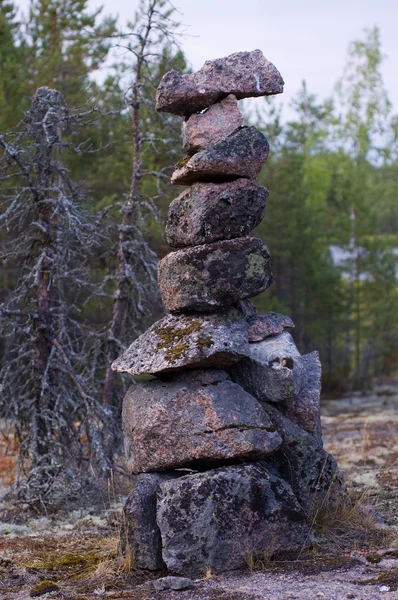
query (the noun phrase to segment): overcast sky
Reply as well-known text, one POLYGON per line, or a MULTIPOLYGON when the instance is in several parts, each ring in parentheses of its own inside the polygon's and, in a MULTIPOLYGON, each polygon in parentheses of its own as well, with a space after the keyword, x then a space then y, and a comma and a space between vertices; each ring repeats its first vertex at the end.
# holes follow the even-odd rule
MULTIPOLYGON (((376 25, 380 27, 382 44, 386 58, 383 68, 384 80, 396 113, 398 110, 398 37, 397 33, 398 17, 398 1, 392 0, 172 0, 178 11, 176 18, 184 24, 189 35, 182 40, 183 51, 195 70, 199 69, 205 60, 224 56, 237 51, 259 49, 276 65, 285 80, 285 93, 277 100, 286 106, 297 91, 303 78, 307 81, 309 90, 323 98, 330 94, 337 79, 343 72, 348 43, 363 36, 363 29, 376 25)), ((120 27, 133 17, 138 0, 89 0, 93 8, 104 4, 104 14, 118 15, 120 27)), ((30 0, 16 0, 16 4, 25 10, 30 0)))

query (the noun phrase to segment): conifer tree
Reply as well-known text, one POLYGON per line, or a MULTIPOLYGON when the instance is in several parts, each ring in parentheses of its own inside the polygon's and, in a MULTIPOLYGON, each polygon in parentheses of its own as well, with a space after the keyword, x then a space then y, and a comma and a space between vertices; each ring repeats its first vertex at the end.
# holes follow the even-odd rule
POLYGON ((1 413, 13 421, 19 448, 19 489, 31 507, 42 510, 53 496, 57 487, 62 499, 87 476, 89 463, 105 471, 107 467, 107 461, 102 449, 102 424, 106 416, 96 396, 87 357, 90 334, 81 318, 81 307, 85 297, 87 254, 90 248, 98 239, 95 226, 82 209, 82 191, 71 179, 61 160, 66 151, 81 151, 63 139, 76 120, 81 123, 82 116, 71 113, 64 104, 62 95, 55 90, 40 88, 32 99, 31 107, 16 130, 6 136, 0 136, 1 158, 0 162, 1 226, 13 234, 13 240, 2 258, 17 275, 17 284, 1 307, 1 334, 5 340, 3 363, 0 376, 2 382, 0 406, 1 413))
POLYGON ((112 320, 108 332, 106 346, 106 368, 103 395, 104 406, 119 408, 120 400, 115 384, 115 375, 110 365, 122 351, 145 327, 145 320, 154 316, 161 308, 156 279, 157 257, 148 242, 145 232, 146 225, 152 221, 157 210, 156 202, 163 194, 162 188, 167 181, 170 170, 170 158, 165 161, 159 160, 159 153, 176 141, 176 118, 155 114, 155 96, 156 88, 164 71, 171 67, 170 63, 175 57, 173 50, 177 25, 171 18, 174 10, 167 0, 142 0, 131 27, 131 32, 122 37, 119 46, 125 48, 131 56, 133 63, 130 69, 132 84, 128 102, 131 112, 132 167, 129 188, 120 207, 121 219, 118 229, 117 258, 114 273, 107 277, 107 283, 114 281, 113 308, 112 320), (161 131, 160 135, 156 135, 156 123, 161 131))
POLYGON ((115 29, 115 20, 108 17, 99 22, 102 7, 91 12, 88 8, 88 0, 31 0, 27 30, 27 41, 29 48, 28 64, 29 72, 30 93, 34 93, 35 89, 40 86, 47 86, 59 90, 64 96, 69 106, 75 107, 85 104, 91 77, 103 64, 109 52, 111 35, 115 29))
POLYGON ((0 0, 0 117, 0 132, 4 132, 15 126, 21 117, 23 108, 25 108, 28 97, 28 92, 26 82, 27 78, 26 65, 26 46, 21 35, 20 23, 16 19, 16 8, 14 4, 5 0, 0 0))

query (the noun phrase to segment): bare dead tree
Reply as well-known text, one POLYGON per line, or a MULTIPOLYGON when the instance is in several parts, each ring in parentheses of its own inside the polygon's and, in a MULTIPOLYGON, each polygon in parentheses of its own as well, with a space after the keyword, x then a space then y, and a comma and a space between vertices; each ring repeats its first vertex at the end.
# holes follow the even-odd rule
POLYGON ((14 423, 19 448, 19 468, 18 487, 31 506, 42 510, 47 504, 55 487, 66 479, 81 483, 81 476, 89 461, 103 471, 107 469, 107 458, 103 451, 102 436, 103 422, 108 416, 91 387, 90 367, 87 363, 87 344, 90 337, 80 313, 81 300, 88 280, 85 264, 88 251, 97 240, 96 226, 82 208, 82 191, 71 179, 60 159, 64 151, 80 151, 60 136, 82 121, 82 115, 73 114, 64 104, 62 95, 55 90, 39 88, 32 100, 31 107, 15 131, 6 136, 0 136, 0 228, 12 235, 3 259, 14 271, 17 283, 0 309, 0 332, 6 341, 1 376, 0 411, 14 423))
POLYGON ((115 389, 115 374, 111 368, 111 364, 125 347, 125 341, 130 342, 145 328, 145 320, 161 308, 156 276, 157 256, 149 245, 145 235, 147 221, 153 219, 157 212, 156 201, 163 193, 162 188, 167 181, 170 168, 170 154, 166 165, 158 166, 160 162, 152 159, 177 139, 176 118, 165 115, 157 115, 155 109, 155 94, 161 67, 166 67, 173 54, 178 26, 171 18, 175 8, 166 0, 142 0, 130 32, 119 36, 118 47, 126 50, 133 58, 131 95, 127 102, 131 110, 131 136, 133 155, 130 189, 121 207, 121 221, 118 233, 117 259, 115 273, 106 279, 115 282, 112 320, 108 331, 106 356, 107 360, 103 391, 103 403, 105 407, 117 407, 119 403, 115 389), (148 178, 152 179, 152 186, 145 183, 148 178), (148 187, 153 193, 147 193, 148 187))

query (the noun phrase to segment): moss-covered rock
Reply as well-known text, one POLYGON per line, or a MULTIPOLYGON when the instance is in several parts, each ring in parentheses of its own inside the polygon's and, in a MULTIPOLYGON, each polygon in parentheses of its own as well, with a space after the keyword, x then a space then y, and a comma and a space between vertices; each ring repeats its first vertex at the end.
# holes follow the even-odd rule
POLYGON ((248 353, 249 347, 248 343, 247 322, 241 312, 234 308, 223 310, 216 314, 169 315, 157 322, 146 332, 141 336, 113 363, 112 368, 117 371, 140 375, 144 373, 160 374, 180 370, 185 367, 196 368, 208 367, 225 368, 239 360, 248 353))
POLYGON ((241 177, 255 179, 259 174, 263 165, 267 160, 269 152, 269 144, 264 135, 254 127, 244 127, 231 135, 217 142, 212 146, 192 156, 189 161, 174 172, 171 178, 171 183, 179 185, 189 185, 201 181, 227 181, 241 177))
POLYGON ((255 181, 241 178, 234 181, 223 183, 198 183, 187 189, 170 204, 166 226, 166 237, 170 246, 177 248, 211 243, 220 240, 225 240, 247 236, 262 220, 268 195, 267 189, 259 185, 255 181))
POLYGON ((160 484, 157 519, 162 538, 163 550, 163 559, 170 571, 182 574, 201 574, 208 568, 215 572, 247 567, 248 556, 271 555, 280 551, 302 551, 308 544, 308 529, 304 515, 289 485, 260 462, 225 467, 186 476, 160 484))
POLYGON ((192 311, 213 312, 221 308, 235 303, 246 298, 253 297, 266 289, 272 282, 272 275, 270 265, 270 257, 267 247, 260 239, 252 237, 244 237, 236 239, 216 242, 184 249, 169 254, 160 261, 158 269, 158 281, 163 301, 167 309, 171 312, 192 311))

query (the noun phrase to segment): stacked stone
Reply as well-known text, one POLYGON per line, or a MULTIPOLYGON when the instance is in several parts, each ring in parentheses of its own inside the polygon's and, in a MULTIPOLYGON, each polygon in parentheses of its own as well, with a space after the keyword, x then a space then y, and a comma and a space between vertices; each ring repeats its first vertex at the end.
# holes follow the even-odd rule
POLYGON ((169 314, 143 333, 113 365, 114 370, 135 375, 150 374, 155 378, 133 385, 123 401, 123 428, 128 464, 133 477, 133 488, 125 507, 126 532, 123 537, 139 568, 158 569, 165 567, 179 574, 199 574, 208 567, 219 571, 244 567, 249 555, 302 549, 309 541, 308 512, 336 480, 336 462, 322 449, 319 410, 321 368, 317 352, 301 356, 286 328, 294 326, 289 317, 275 313, 259 314, 248 299, 265 290, 273 282, 267 246, 249 233, 262 221, 268 192, 254 181, 270 152, 266 137, 253 127, 245 127, 237 99, 281 93, 284 83, 277 69, 257 50, 207 62, 198 73, 185 75, 173 70, 165 75, 157 91, 157 109, 185 116, 181 133, 186 156, 171 178, 173 184, 190 186, 170 204, 166 228, 167 243, 174 249, 159 264, 158 279, 163 301, 169 314))

